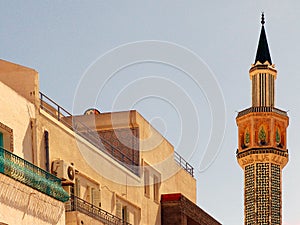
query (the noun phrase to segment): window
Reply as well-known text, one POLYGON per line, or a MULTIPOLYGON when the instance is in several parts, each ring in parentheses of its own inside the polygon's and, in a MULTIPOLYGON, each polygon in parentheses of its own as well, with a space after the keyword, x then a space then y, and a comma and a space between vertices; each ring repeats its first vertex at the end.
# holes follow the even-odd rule
POLYGON ((150 176, 149 171, 148 169, 144 169, 144 195, 149 198, 150 196, 150 189, 149 182, 150 176))
POLYGON ((48 131, 45 130, 44 133, 44 137, 45 153, 45 161, 46 171, 50 172, 50 165, 49 161, 50 163, 49 150, 49 135, 48 131))
POLYGON ((116 199, 115 205, 116 207, 116 214, 115 214, 118 218, 122 219, 123 224, 125 224, 129 223, 134 225, 135 224, 140 224, 140 209, 135 207, 125 200, 120 199, 116 199))
POLYGON ((3 134, 4 133, 0 132, 0 147, 4 148, 2 147, 4 147, 3 144, 3 134))
MULTIPOLYGON (((1 158, 4 157, 4 153, 2 149, 4 147, 3 144, 3 133, 0 132, 0 149, 1 147, 0 156, 1 158)), ((2 163, 0 166, 0 172, 3 173, 4 171, 4 166, 2 163)))
POLYGON ((127 206, 123 206, 122 209, 122 219, 124 223, 128 222, 128 213, 127 206))
POLYGON ((87 186, 87 198, 86 200, 90 203, 97 207, 101 207, 101 194, 100 190, 93 187, 87 186))
POLYGON ((1 147, 12 152, 13 152, 13 130, 2 123, 0 121, 0 147, 1 147))
POLYGON ((159 195, 160 179, 157 177, 159 176, 154 175, 153 178, 153 198, 155 202, 159 202, 159 195))

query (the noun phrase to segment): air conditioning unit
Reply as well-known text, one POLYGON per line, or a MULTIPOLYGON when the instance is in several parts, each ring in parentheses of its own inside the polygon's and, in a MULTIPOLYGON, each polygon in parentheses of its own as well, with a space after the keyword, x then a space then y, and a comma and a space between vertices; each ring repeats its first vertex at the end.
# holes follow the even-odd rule
POLYGON ((52 162, 52 173, 53 173, 59 178, 63 181, 62 182, 66 184, 69 183, 73 184, 75 180, 75 170, 74 166, 70 163, 66 162, 63 160, 56 160, 52 162))

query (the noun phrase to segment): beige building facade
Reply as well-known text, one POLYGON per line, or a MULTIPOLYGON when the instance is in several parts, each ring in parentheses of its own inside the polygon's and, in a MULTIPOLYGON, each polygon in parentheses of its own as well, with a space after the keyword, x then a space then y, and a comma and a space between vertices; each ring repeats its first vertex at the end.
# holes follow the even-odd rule
MULTIPOLYGON (((196 205, 196 182, 192 166, 174 151, 174 147, 141 116, 137 111, 115 112, 101 113, 95 109, 91 109, 80 115, 73 115, 39 91, 38 73, 31 69, 2 60, 0 60, 0 85, 1 103, 4 109, 0 113, 0 141, 2 153, 0 155, 0 186, 4 187, 8 183, 16 186, 8 186, 12 191, 0 192, 1 204, 0 222, 7 224, 65 224, 69 225, 88 224, 121 224, 146 225, 175 224, 175 219, 172 223, 169 215, 164 214, 169 220, 162 220, 162 211, 161 196, 168 194, 179 194, 191 206, 196 214, 187 214, 179 224, 209 224, 198 220, 203 216, 208 218, 207 214, 196 205), (16 196, 22 195, 22 201, 14 200, 7 200, 7 196, 16 196), (18 220, 14 220, 11 214, 4 212, 15 209, 18 220), (18 189, 22 189, 22 194, 17 193, 18 189)), ((172 214, 172 210, 163 211, 172 214)), ((216 224, 220 223, 209 217, 216 224)))
MULTIPOLYGON (((62 189, 61 182, 58 178, 33 164, 37 163, 35 132, 36 113, 35 100, 33 95, 28 94, 31 90, 29 84, 35 81, 31 78, 37 78, 37 73, 33 70, 10 63, 4 61, 0 61, 0 81, 0 94, 1 96, 0 101, 1 107, 0 118, 0 224, 6 224, 10 225, 14 224, 33 224, 48 225, 57 224, 61 225, 65 224, 64 202, 68 200, 68 194, 62 189), (29 75, 28 84, 21 82, 18 84, 11 81, 18 80, 18 74, 21 76, 29 75), (17 92, 18 86, 21 87, 25 84, 24 89, 17 92)), ((34 84, 32 87, 37 88, 34 84)))

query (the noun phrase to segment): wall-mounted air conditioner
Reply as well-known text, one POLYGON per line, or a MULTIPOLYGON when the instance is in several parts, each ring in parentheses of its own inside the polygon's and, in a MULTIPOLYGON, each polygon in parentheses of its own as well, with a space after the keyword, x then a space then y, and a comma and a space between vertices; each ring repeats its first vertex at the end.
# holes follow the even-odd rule
POLYGON ((52 171, 57 177, 61 179, 63 183, 74 183, 75 179, 75 170, 74 166, 70 163, 66 162, 63 160, 56 160, 52 162, 52 171))

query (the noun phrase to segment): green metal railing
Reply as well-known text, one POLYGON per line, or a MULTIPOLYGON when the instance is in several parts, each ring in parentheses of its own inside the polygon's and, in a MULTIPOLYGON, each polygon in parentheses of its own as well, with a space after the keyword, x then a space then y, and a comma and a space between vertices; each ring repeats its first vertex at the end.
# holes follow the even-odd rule
POLYGON ((26 185, 39 191, 60 201, 65 202, 69 200, 69 195, 64 190, 61 185, 61 180, 55 176, 36 166, 27 161, 0 147, 0 173, 10 177, 26 185))

